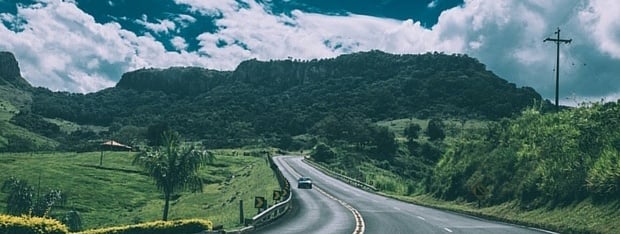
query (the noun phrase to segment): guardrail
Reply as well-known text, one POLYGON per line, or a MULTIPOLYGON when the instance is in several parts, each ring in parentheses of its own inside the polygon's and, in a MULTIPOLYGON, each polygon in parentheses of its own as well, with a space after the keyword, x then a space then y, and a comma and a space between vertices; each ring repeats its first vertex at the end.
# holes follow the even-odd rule
POLYGON ((266 224, 280 217, 286 213, 291 207, 290 203, 292 199, 292 193, 290 189, 290 183, 284 176, 278 167, 273 160, 272 156, 267 156, 270 166, 276 175, 280 188, 288 194, 283 200, 266 209, 258 214, 254 216, 250 219, 246 220, 245 227, 238 230, 230 230, 223 233, 245 233, 252 232, 255 228, 266 224))
POLYGON ((308 164, 323 172, 324 173, 329 175, 346 183, 354 186, 359 188, 375 192, 379 190, 375 187, 366 183, 360 181, 356 179, 340 174, 336 173, 329 169, 311 160, 305 159, 303 161, 308 164))
POLYGON ((272 157, 268 158, 271 167, 274 172, 282 190, 288 195, 283 201, 279 202, 258 214, 253 217, 252 221, 249 225, 254 227, 258 227, 267 223, 281 216, 287 212, 290 208, 290 202, 292 197, 292 193, 290 189, 290 184, 288 180, 284 176, 278 167, 274 162, 272 157))

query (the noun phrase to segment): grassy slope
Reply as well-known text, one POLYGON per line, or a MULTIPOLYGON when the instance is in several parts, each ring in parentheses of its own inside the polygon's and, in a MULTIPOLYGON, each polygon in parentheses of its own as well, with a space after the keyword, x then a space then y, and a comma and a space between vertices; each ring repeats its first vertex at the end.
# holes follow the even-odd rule
POLYGON ((453 202, 448 202, 431 197, 427 195, 407 196, 388 194, 386 195, 405 201, 427 206, 459 212, 492 219, 558 231, 562 233, 620 233, 620 227, 617 226, 620 222, 620 203, 616 202, 608 204, 597 204, 590 199, 574 204, 565 207, 552 209, 542 208, 526 211, 522 210, 515 204, 511 202, 489 207, 477 208, 477 203, 453 202))
POLYGON ((18 113, 20 108, 28 109, 31 102, 32 102, 31 95, 27 92, 16 89, 9 86, 0 85, 0 148, 5 147, 8 143, 9 136, 16 135, 31 139, 35 142, 35 145, 49 145, 54 148, 58 143, 50 139, 31 132, 25 129, 10 123, 9 121, 14 115, 18 113))
MULTIPOLYGON (((426 194, 418 195, 405 195, 408 193, 407 186, 402 178, 386 170, 378 168, 370 163, 364 163, 359 167, 366 172, 366 182, 380 189, 380 194, 416 204, 464 213, 485 218, 547 229, 557 231, 564 233, 620 233, 620 227, 616 224, 620 223, 620 203, 598 204, 589 199, 579 203, 560 208, 551 209, 543 208, 526 211, 519 208, 519 206, 511 202, 489 207, 477 208, 477 203, 470 203, 459 201, 454 201, 450 202, 434 198, 426 194)), ((334 170, 334 171, 342 173, 342 171, 334 170)))
MULTIPOLYGON (((24 91, 13 87, 8 85, 0 85, 0 102, 7 102, 11 104, 19 109, 29 109, 32 102, 32 95, 28 91, 24 91)), ((2 109, 0 106, 0 112, 2 109)))
POLYGON ((31 139, 34 144, 38 146, 50 146, 48 147, 40 147, 43 148, 53 148, 60 144, 56 141, 29 131, 28 130, 10 123, 11 122, 0 120, 0 148, 5 147, 8 143, 10 136, 20 136, 26 139, 31 139))
POLYGON ((69 133, 71 133, 80 129, 86 130, 90 130, 97 133, 100 132, 106 131, 109 129, 106 127, 91 125, 80 125, 76 123, 60 119, 57 119, 43 118, 47 121, 51 123, 55 124, 59 126, 62 132, 69 133))
MULTIPOLYGON (((571 205, 552 209, 542 208, 527 211, 520 209, 518 205, 511 202, 489 207, 477 208, 477 203, 469 203, 461 201, 449 202, 434 198, 414 189, 409 188, 406 180, 391 172, 377 167, 371 163, 362 163, 358 168, 365 173, 365 178, 368 183, 380 189, 382 194, 405 201, 427 206, 469 214, 486 218, 548 229, 565 233, 620 233, 620 227, 616 224, 620 223, 620 203, 616 202, 601 204, 594 202, 590 199, 571 205), (407 195, 413 191, 415 195, 407 195)), ((428 121, 416 119, 399 119, 395 120, 377 122, 378 125, 387 127, 396 134, 397 139, 401 142, 406 142, 403 131, 411 123, 418 123, 422 128, 420 137, 425 138, 423 133, 428 125, 428 121)), ((464 123, 457 120, 450 120, 443 122, 447 125, 445 129, 451 135, 457 135, 462 131, 482 128, 488 123, 484 121, 470 120, 464 123)), ((346 174, 341 170, 330 168, 336 172, 346 174)), ((419 181, 411 181, 415 183, 419 181)))
MULTIPOLYGON (((616 202, 605 204, 598 204, 590 199, 564 207, 552 209, 542 208, 526 211, 522 210, 514 202, 510 202, 495 206, 477 208, 477 203, 469 203, 461 201, 444 201, 425 194, 419 195, 404 195, 408 192, 402 178, 388 171, 376 167, 369 163, 364 163, 361 167, 366 173, 366 179, 368 183, 380 189, 379 194, 415 204, 463 213, 485 218, 495 220, 558 231, 562 233, 620 233, 620 227, 616 224, 620 223, 620 203, 616 202)), ((343 171, 336 170, 332 170, 338 173, 343 171)))
POLYGON ((9 102, 5 100, 1 99, 0 100, 0 121, 7 121, 11 119, 16 112, 17 114, 18 109, 13 105, 9 102))
MULTIPOLYGON (((62 209, 55 209, 56 213, 63 213, 63 210, 74 209, 81 211, 85 229, 114 226, 161 219, 163 204, 162 196, 150 178, 134 171, 140 170, 130 164, 134 153, 124 152, 105 152, 103 166, 110 169, 95 168, 99 163, 100 152, 86 153, 12 154, 0 154, 0 171, 5 172, 0 175, 1 182, 12 175, 28 181, 30 185, 37 185, 39 178, 42 190, 57 188, 69 193, 68 204, 62 209)), ((204 168, 200 173, 211 182, 204 187, 203 193, 184 193, 177 199, 172 201, 169 217, 173 219, 192 218, 203 218, 212 220, 216 224, 223 224, 226 229, 239 226, 239 199, 243 199, 246 218, 257 213, 252 207, 253 196, 269 196, 273 190, 278 188, 277 182, 265 159, 261 157, 239 156, 226 155, 226 151, 218 151, 216 165, 204 168)), ((5 202, 1 202, 0 210, 4 211, 5 202)), ((2 200, 6 199, 3 193, 2 200)))

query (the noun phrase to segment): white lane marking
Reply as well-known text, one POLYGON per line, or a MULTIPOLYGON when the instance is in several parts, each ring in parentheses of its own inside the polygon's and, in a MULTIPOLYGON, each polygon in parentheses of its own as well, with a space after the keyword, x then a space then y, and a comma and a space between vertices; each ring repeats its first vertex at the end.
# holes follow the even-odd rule
POLYGON ((401 209, 397 207, 392 207, 395 209, 399 211, 401 211, 401 209))
POLYGON ((418 219, 425 221, 425 218, 421 217, 422 216, 417 216, 418 219))
POLYGON ((444 228, 445 231, 452 233, 453 231, 447 228, 444 228))
MULTIPOLYGON (((345 202, 335 197, 316 186, 313 186, 315 190, 319 191, 321 193, 327 197, 335 201, 340 203, 342 205, 347 209, 353 213, 354 218, 356 222, 356 226, 353 232, 353 234, 363 234, 365 231, 365 223, 362 216, 361 215, 358 210, 354 208, 345 202)), ((284 160, 283 160, 279 162, 285 165, 287 171, 292 174, 297 174, 297 177, 302 176, 295 169, 291 167, 289 163, 284 160)))
POLYGON ((536 228, 534 228, 530 227, 530 229, 538 231, 547 233, 552 234, 559 234, 559 233, 547 230, 536 228))

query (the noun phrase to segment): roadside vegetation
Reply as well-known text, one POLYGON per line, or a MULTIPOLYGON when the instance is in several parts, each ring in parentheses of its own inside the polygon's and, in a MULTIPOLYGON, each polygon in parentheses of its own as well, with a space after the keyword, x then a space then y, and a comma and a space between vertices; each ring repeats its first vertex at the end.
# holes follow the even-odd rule
POLYGON ((423 121, 410 119, 379 123, 404 136, 396 138, 399 143, 397 149, 370 157, 370 161, 357 163, 353 168, 344 164, 353 158, 373 153, 367 150, 352 150, 350 141, 327 145, 312 153, 313 158, 336 171, 370 184, 384 192, 404 200, 444 208, 566 232, 589 232, 612 233, 618 230, 615 224, 620 222, 620 102, 602 104, 595 103, 555 113, 545 113, 534 107, 524 110, 521 115, 511 119, 478 122, 460 121, 423 121))
MULTIPOLYGON (((48 153, 1 153, 0 158, 0 181, 5 181, 14 177, 26 182, 41 194, 52 189, 62 191, 66 196, 66 202, 52 209, 46 216, 61 220, 70 211, 77 211, 81 216, 82 230, 142 223, 152 221, 161 220, 164 197, 150 177, 142 172, 140 167, 131 164, 136 152, 116 152, 106 151, 103 167, 98 165, 101 152, 71 153, 52 152, 48 153)), ((239 200, 244 200, 244 211, 247 218, 257 214, 251 203, 255 196, 269 197, 272 191, 280 188, 265 158, 265 149, 212 150, 216 159, 198 171, 198 176, 204 181, 202 193, 181 192, 174 193, 171 200, 169 218, 173 220, 194 218, 207 219, 213 222, 215 226, 221 225, 226 229, 242 226, 239 222, 239 200)), ((0 211, 4 213, 7 209, 6 199, 9 193, 0 193, 2 199, 0 203, 0 211)))

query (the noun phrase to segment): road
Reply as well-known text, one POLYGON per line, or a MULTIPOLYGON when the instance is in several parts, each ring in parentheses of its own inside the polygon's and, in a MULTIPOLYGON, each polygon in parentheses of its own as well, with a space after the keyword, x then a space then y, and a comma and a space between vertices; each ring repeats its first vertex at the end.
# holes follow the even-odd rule
POLYGON ((525 227, 485 220, 478 218, 415 205, 388 198, 356 188, 326 175, 303 162, 301 157, 282 156, 273 159, 291 183, 293 194, 293 208, 290 213, 271 224, 258 229, 253 233, 353 233, 357 231, 364 231, 364 233, 480 233, 545 233, 542 231, 525 227), (315 188, 309 190, 296 188, 296 181, 300 174, 312 178, 315 188), (354 219, 356 211, 360 213, 363 221, 354 219), (349 209, 345 208, 346 204, 350 205, 349 209))
POLYGON ((352 233, 355 228, 355 219, 351 212, 338 202, 327 197, 319 192, 315 189, 297 189, 297 180, 300 176, 295 170, 290 167, 288 162, 295 158, 289 157, 275 157, 274 160, 286 178, 291 184, 292 196, 292 209, 285 215, 274 222, 264 227, 260 228, 251 233, 276 233, 280 234, 293 233, 352 233))

